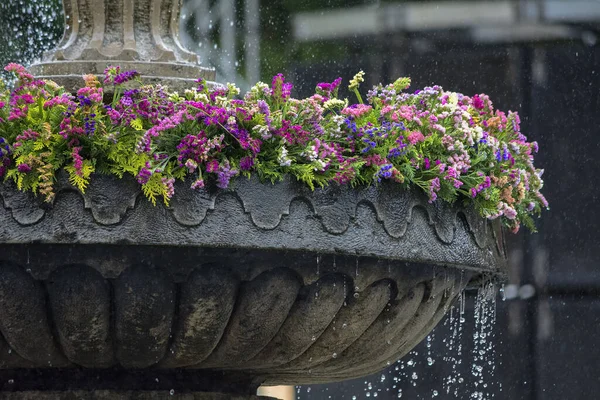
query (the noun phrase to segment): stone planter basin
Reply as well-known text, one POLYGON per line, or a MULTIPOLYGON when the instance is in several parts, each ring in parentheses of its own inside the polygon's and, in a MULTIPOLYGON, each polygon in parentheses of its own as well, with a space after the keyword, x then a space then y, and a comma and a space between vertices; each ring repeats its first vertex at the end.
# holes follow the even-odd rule
POLYGON ((85 195, 77 191, 61 175, 54 204, 47 204, 6 184, 0 187, 0 322, 0 380, 9 381, 2 390, 168 390, 249 394, 260 384, 292 384, 330 382, 376 373, 408 352, 432 330, 464 288, 482 279, 503 280, 505 263, 501 228, 468 210, 438 202, 430 204, 422 193, 408 192, 393 184, 354 189, 335 185, 313 191, 289 179, 272 185, 239 177, 229 189, 190 190, 189 183, 179 182, 170 206, 153 205, 144 198, 135 180, 95 175, 85 195))

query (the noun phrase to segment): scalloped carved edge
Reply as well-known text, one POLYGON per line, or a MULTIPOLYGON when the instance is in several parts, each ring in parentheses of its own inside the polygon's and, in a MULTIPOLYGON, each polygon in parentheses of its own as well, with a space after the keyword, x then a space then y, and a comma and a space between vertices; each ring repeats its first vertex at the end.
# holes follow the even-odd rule
MULTIPOLYGON (((489 245, 490 229, 495 239, 493 244, 500 255, 506 256, 498 227, 491 227, 493 223, 479 216, 471 209, 462 208, 439 202, 429 203, 425 194, 406 191, 389 184, 353 189, 341 186, 331 186, 313 191, 301 184, 287 179, 272 185, 261 183, 254 177, 250 179, 239 178, 233 182, 232 188, 224 190, 211 187, 195 191, 189 188, 189 181, 176 183, 176 193, 169 208, 172 217, 182 226, 193 227, 202 224, 209 212, 214 210, 218 197, 235 195, 257 229, 272 230, 278 227, 283 217, 290 214, 290 204, 297 199, 307 203, 325 231, 333 235, 343 235, 349 227, 360 205, 365 204, 375 211, 377 219, 390 237, 397 239, 403 237, 412 221, 414 208, 419 207, 426 212, 429 224, 434 227, 437 236, 442 243, 449 244, 453 242, 459 218, 466 222, 467 228, 479 247, 484 248, 489 245)), ((57 196, 66 191, 78 191, 84 200, 84 207, 90 210, 95 221, 101 225, 114 225, 124 222, 128 210, 134 209, 141 194, 141 188, 133 178, 120 179, 98 175, 93 178, 84 194, 69 184, 66 174, 61 172, 57 184, 57 196), (111 192, 118 191, 119 196, 111 196, 111 192)), ((23 226, 33 225, 41 221, 45 213, 44 207, 51 207, 52 203, 44 206, 40 198, 18 191, 11 183, 0 186, 4 209, 11 210, 13 218, 23 226)))

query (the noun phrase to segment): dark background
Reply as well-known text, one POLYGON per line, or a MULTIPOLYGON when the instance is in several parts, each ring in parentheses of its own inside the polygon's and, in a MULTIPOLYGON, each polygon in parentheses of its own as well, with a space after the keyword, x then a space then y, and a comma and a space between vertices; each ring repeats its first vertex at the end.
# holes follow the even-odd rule
MULTIPOLYGON (((416 28, 396 27, 394 23, 378 32, 353 32, 350 20, 343 33, 305 39, 297 34, 298 15, 328 15, 333 9, 369 6, 375 9, 416 4, 411 2, 262 0, 259 8, 252 10, 244 0, 230 0, 234 8, 229 18, 236 23, 235 43, 220 43, 219 31, 229 25, 216 22, 207 39, 222 48, 234 49, 236 82, 248 81, 243 24, 253 12, 258 13, 260 28, 260 77, 268 83, 273 73, 282 72, 296 83, 294 95, 309 95, 317 83, 341 76, 347 81, 360 69, 366 70, 368 83, 388 82, 405 75, 412 77, 414 89, 435 83, 466 94, 488 93, 498 109, 520 111, 524 134, 541 144, 535 165, 546 169, 544 191, 551 208, 538 223, 539 234, 524 232, 509 237, 510 281, 505 288, 506 300, 496 299, 497 322, 488 329, 494 347, 484 350, 484 388, 472 371, 474 357, 483 346, 475 340, 474 293, 469 293, 461 338, 451 351, 447 348, 452 329, 460 326, 445 320, 436 330, 428 348, 426 342, 388 370, 367 378, 334 384, 297 387, 298 399, 349 398, 420 398, 459 399, 482 398, 536 400, 600 398, 600 210, 598 181, 600 174, 600 43, 600 1, 503 1, 514 8, 514 20, 497 23, 502 29, 481 41, 476 29, 494 27, 494 21, 480 22, 480 17, 462 6, 481 2, 428 1, 416 2, 431 9, 432 16, 439 7, 452 4, 463 7, 458 23, 444 28, 429 26, 425 7, 425 22, 416 28), (446 393, 444 379, 448 376, 463 377, 456 395, 446 393), (461 364, 444 359, 456 356, 458 344, 462 346, 461 364), (436 359, 428 366, 428 356, 436 359)), ((27 63, 54 44, 62 32, 61 6, 57 0, 31 2, 6 0, 0 4, 0 62, 19 61, 27 63)), ((193 45, 198 40, 189 14, 183 38, 193 45)), ((185 2, 192 14, 199 0, 185 2)), ((209 6, 218 7, 218 2, 205 1, 209 6)))

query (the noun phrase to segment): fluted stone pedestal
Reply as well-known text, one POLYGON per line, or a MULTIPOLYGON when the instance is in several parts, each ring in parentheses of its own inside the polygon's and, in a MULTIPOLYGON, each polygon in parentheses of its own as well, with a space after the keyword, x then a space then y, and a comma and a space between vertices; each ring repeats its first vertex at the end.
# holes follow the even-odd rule
POLYGON ((39 78, 52 80, 74 92, 83 85, 82 74, 93 74, 101 76, 108 65, 120 66, 122 70, 137 70, 145 83, 160 84, 168 86, 171 90, 181 90, 194 87, 196 79, 201 78, 211 81, 215 81, 215 69, 201 66, 197 55, 183 48, 179 41, 179 23, 181 0, 62 0, 65 14, 65 31, 62 40, 54 50, 46 54, 41 62, 30 66, 30 71, 39 78))

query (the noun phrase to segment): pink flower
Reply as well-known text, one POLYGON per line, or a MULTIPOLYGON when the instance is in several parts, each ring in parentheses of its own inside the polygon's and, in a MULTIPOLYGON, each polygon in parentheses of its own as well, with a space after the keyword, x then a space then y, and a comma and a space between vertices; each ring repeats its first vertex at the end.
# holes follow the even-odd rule
POLYGON ((166 189, 166 197, 169 199, 173 197, 174 193, 174 183, 175 179, 173 178, 169 178, 163 177, 161 180, 166 189))
MULTIPOLYGON (((372 107, 369 105, 361 104, 357 104, 345 108, 341 110, 341 113, 345 115, 352 116, 356 117, 357 118, 365 114, 366 114, 372 110, 372 107)), ((383 112, 382 110, 382 115, 384 115, 383 112)))
POLYGON ((413 145, 419 142, 423 142, 425 139, 424 135, 421 132, 417 131, 413 131, 408 135, 407 140, 413 145))
POLYGON ((197 190, 203 188, 204 188, 205 184, 202 178, 201 177, 192 183, 191 188, 192 189, 197 190))
POLYGON ((214 160, 209 161, 206 166, 206 171, 210 173, 218 172, 219 168, 219 164, 218 161, 213 159, 214 160))
POLYGON ((4 69, 8 72, 12 72, 16 74, 19 79, 20 80, 24 83, 29 83, 33 81, 34 79, 33 75, 28 72, 26 68, 19 64, 13 63, 9 63, 4 69))

